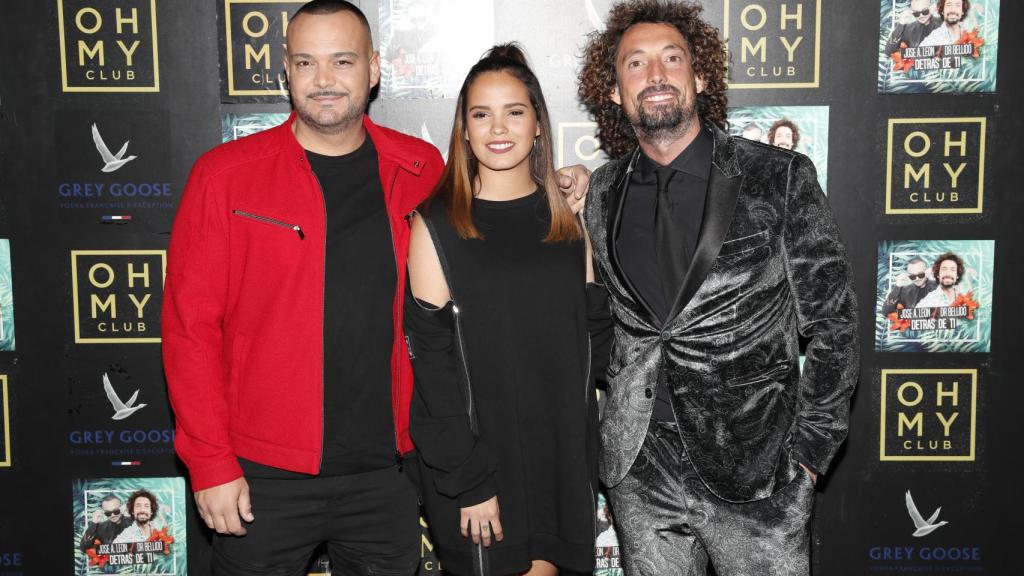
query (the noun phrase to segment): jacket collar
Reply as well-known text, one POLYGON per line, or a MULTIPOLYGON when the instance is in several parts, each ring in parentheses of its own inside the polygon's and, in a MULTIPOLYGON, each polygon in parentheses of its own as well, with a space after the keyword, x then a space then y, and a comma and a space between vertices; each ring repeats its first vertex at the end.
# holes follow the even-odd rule
POLYGON ((666 324, 671 324, 687 306, 706 279, 717 257, 732 222, 740 190, 744 177, 737 158, 734 138, 715 126, 707 123, 714 136, 713 164, 708 184, 708 192, 705 198, 704 215, 693 259, 667 318, 666 324))
MULTIPOLYGON (((712 164, 698 244, 690 267, 672 307, 665 325, 671 324, 685 308, 704 281, 712 267, 731 224, 743 176, 737 156, 734 138, 710 122, 704 122, 704 129, 710 131, 713 141, 712 164)), ((621 218, 621 211, 630 175, 637 167, 640 151, 639 146, 630 154, 612 161, 616 163, 612 168, 613 184, 608 193, 606 238, 609 259, 614 271, 633 296, 647 311, 652 324, 658 326, 662 323, 622 270, 619 263, 615 240, 621 218)))
MULTIPOLYGON (((388 130, 377 125, 365 113, 362 120, 363 126, 377 151, 378 157, 382 166, 389 165, 395 165, 417 176, 421 174, 426 161, 421 151, 405 145, 390 134, 388 130)), ((293 110, 287 121, 277 127, 279 137, 285 147, 301 162, 305 162, 305 151, 294 135, 292 127, 297 117, 297 113, 293 110)))

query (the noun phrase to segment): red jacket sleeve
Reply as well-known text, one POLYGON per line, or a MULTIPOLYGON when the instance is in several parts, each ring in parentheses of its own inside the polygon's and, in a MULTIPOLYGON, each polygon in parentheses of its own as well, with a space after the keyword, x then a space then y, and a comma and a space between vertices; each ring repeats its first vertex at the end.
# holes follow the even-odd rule
POLYGON ((228 284, 229 252, 227 213, 224 199, 204 158, 200 158, 194 167, 187 184, 172 228, 162 308, 162 351, 170 400, 176 419, 175 448, 190 471, 193 491, 197 491, 229 482, 241 476, 242 472, 230 443, 224 334, 222 329, 228 284))

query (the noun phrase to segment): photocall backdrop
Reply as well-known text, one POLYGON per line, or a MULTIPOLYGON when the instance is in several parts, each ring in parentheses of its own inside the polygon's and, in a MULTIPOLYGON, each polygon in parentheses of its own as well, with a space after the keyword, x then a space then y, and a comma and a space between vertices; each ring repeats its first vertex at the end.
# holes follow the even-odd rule
MULTIPOLYGON (((1020 2, 973 0, 956 39, 933 37, 938 17, 905 0, 706 0, 706 15, 727 36, 731 57, 729 131, 736 135, 792 147, 813 159, 851 255, 860 307, 863 366, 847 444, 820 485, 813 527, 815 574, 1012 574, 1019 566, 1020 480, 1022 312, 1021 164, 1016 139, 1022 131, 1021 37, 1011 27, 1024 20, 1020 2), (960 255, 966 268, 954 299, 917 305, 906 273, 928 268, 946 251, 960 255)), ((191 165, 204 150, 281 122, 288 112, 280 65, 288 16, 301 2, 254 0, 44 0, 4 3, 0 57, 0 575, 132 573, 207 575, 211 535, 198 521, 182 464, 173 456, 173 427, 160 360, 159 315, 170 225, 191 165), (160 506, 152 521, 160 536, 136 545, 91 542, 90 523, 105 521, 102 500, 111 495, 123 501, 140 488, 152 493, 160 506)), ((362 0, 384 68, 370 112, 375 121, 430 141, 446 152, 456 93, 469 66, 494 42, 521 41, 542 83, 554 120, 557 164, 602 164, 591 120, 576 99, 576 72, 585 35, 601 28, 612 0, 362 0)), ((598 499, 597 574, 621 575, 611 513, 598 499)), ((428 531, 424 529, 422 574, 439 573, 428 531)), ((314 558, 309 571, 324 574, 329 563, 314 558)))

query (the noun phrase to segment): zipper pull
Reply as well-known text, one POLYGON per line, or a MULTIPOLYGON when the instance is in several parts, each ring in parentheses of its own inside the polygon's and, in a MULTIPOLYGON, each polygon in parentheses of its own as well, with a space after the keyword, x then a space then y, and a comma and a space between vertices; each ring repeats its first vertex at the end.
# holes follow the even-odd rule
POLYGON ((304 240, 305 239, 305 235, 303 231, 300 226, 296 225, 293 225, 292 228, 295 232, 296 231, 300 240, 304 240))
POLYGON ((405 335, 404 338, 407 346, 408 356, 411 361, 417 358, 414 352, 410 337, 407 335, 405 335))

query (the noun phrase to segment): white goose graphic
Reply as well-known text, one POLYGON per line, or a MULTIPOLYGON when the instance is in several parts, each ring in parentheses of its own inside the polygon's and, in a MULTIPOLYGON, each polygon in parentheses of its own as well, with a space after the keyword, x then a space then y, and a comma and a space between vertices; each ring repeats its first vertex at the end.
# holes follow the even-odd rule
POLYGON ((917 537, 923 537, 948 523, 947 521, 935 522, 939 515, 941 507, 935 510, 931 517, 926 520, 923 519, 916 506, 909 490, 906 493, 905 499, 908 512, 915 525, 916 529, 912 536, 917 537))
POLYGON ((145 404, 134 405, 140 390, 136 390, 127 403, 123 403, 115 391, 109 379, 108 375, 104 373, 102 378, 106 395, 115 410, 115 414, 112 417, 113 420, 122 420, 130 416, 140 409, 146 406, 145 404))
POLYGON ((105 164, 101 171, 105 173, 113 172, 119 169, 127 163, 138 157, 134 155, 124 158, 128 145, 130 141, 126 141, 116 155, 112 155, 102 138, 95 123, 92 123, 92 136, 97 150, 100 154, 105 164))

